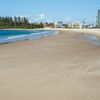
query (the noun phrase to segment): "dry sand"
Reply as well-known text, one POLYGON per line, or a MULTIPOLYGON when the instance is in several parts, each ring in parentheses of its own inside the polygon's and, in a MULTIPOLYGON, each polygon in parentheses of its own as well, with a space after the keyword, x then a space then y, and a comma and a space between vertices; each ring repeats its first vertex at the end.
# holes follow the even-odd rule
POLYGON ((0 45, 0 100, 99 100, 100 98, 100 46, 95 45, 87 41, 83 40, 80 38, 83 33, 81 32, 77 32, 77 33, 70 30, 71 31, 59 31, 60 34, 43 38, 42 38, 38 40, 28 41, 24 41, 13 43, 0 45))

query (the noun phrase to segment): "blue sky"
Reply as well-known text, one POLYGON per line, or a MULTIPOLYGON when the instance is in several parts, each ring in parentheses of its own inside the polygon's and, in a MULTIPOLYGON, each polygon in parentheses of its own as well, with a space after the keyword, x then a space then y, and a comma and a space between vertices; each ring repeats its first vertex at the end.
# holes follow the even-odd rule
POLYGON ((63 20, 61 21, 76 20, 74 21, 79 20, 81 21, 84 20, 89 23, 92 22, 90 23, 95 23, 95 19, 96 17, 97 11, 100 7, 100 0, 1 0, 0 3, 0 16, 25 16, 30 17, 30 16, 34 19, 39 20, 54 21, 58 21, 63 20))

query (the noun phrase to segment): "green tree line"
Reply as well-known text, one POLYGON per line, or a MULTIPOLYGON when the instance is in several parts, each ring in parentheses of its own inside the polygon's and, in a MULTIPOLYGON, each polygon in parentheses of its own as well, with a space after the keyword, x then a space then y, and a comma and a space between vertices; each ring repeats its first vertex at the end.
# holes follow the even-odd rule
POLYGON ((28 18, 24 17, 10 17, 6 16, 8 17, 0 17, 0 29, 9 28, 20 28, 25 29, 38 28, 43 28, 44 27, 43 23, 38 23, 40 24, 34 23, 29 23, 29 22, 28 18))

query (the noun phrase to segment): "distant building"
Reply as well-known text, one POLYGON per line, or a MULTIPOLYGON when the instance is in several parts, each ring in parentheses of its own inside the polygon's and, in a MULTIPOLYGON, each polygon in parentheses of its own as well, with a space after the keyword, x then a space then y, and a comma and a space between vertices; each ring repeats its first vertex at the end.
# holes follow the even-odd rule
POLYGON ((96 23, 97 27, 100 27, 100 10, 99 8, 98 13, 96 19, 96 23))
POLYGON ((55 28, 54 23, 50 23, 46 22, 47 23, 43 23, 44 27, 47 28, 54 28, 54 26, 55 28))
POLYGON ((57 22, 54 22, 54 28, 57 28, 58 24, 57 22))
POLYGON ((77 21, 74 25, 74 28, 79 29, 83 28, 82 27, 81 23, 79 22, 81 21, 77 21))
POLYGON ((63 22, 61 21, 59 22, 55 22, 54 25, 55 28, 62 28, 63 26, 63 22))
POLYGON ((87 28, 85 27, 86 25, 85 21, 82 21, 81 25, 82 29, 87 28))
POLYGON ((58 23, 58 28, 62 28, 63 24, 63 22, 61 21, 59 22, 58 23))
POLYGON ((82 25, 80 21, 74 22, 70 22, 72 21, 68 22, 67 27, 67 28, 74 29, 81 29, 82 27, 82 25))
POLYGON ((67 28, 74 28, 74 23, 71 21, 69 21, 67 25, 67 28))

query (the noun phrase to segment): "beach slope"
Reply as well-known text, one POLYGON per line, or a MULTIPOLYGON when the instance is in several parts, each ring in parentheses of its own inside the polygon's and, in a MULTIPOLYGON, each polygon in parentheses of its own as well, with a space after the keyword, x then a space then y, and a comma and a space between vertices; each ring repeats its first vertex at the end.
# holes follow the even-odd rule
POLYGON ((99 45, 95 45, 83 39, 81 39, 82 34, 84 34, 82 32, 78 32, 68 31, 64 30, 66 31, 59 31, 59 35, 50 36, 46 37, 36 40, 29 41, 29 40, 25 41, 21 41, 13 43, 5 44, 0 45, 0 100, 99 100, 100 96, 100 47, 99 45))

